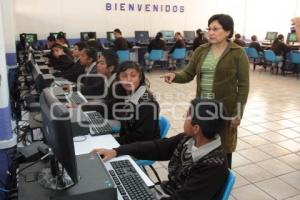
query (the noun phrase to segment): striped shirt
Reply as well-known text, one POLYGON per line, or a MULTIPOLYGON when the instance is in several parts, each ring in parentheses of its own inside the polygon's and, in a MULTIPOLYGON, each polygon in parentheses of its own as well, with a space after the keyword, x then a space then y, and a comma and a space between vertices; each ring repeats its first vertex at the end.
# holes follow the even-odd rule
POLYGON ((200 84, 201 88, 201 97, 203 98, 210 99, 214 99, 213 90, 213 81, 214 83, 215 70, 220 57, 215 57, 210 49, 201 67, 201 74, 200 72, 201 80, 200 84))

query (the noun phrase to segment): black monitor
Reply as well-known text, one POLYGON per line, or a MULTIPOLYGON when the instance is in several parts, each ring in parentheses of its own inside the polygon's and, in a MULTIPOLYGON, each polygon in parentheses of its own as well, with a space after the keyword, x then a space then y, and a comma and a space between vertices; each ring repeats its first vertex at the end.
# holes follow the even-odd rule
POLYGON ((161 32, 163 36, 164 40, 169 41, 174 40, 174 31, 161 31, 161 32))
POLYGON ((23 34, 20 34, 20 41, 21 39, 21 38, 25 38, 25 42, 30 45, 35 44, 37 41, 37 34, 33 33, 27 33, 23 34))
POLYGON ((287 43, 294 43, 298 41, 297 38, 297 36, 295 32, 293 33, 288 33, 287 39, 287 43))
POLYGON ((56 38, 57 38, 58 32, 51 32, 50 35, 55 37, 56 38))
POLYGON ((276 39, 278 32, 267 32, 266 35, 265 40, 269 40, 272 41, 276 39))
POLYGON ((66 107, 60 102, 49 88, 45 88, 43 92, 40 97, 40 101, 42 117, 43 121, 43 131, 46 141, 54 155, 51 160, 51 169, 43 169, 42 173, 40 173, 44 175, 40 177, 39 182, 44 187, 56 190, 65 189, 75 184, 79 181, 79 178, 77 169, 77 165, 73 140, 70 117, 70 113, 66 107))
POLYGON ((184 34, 184 40, 189 42, 194 40, 195 38, 195 31, 185 31, 183 32, 184 34))
POLYGON ((135 31, 135 38, 136 42, 148 42, 149 40, 149 32, 147 31, 135 31))
POLYGON ((114 32, 107 32, 107 40, 110 42, 114 42, 115 40, 114 32))
POLYGON ((80 35, 81 41, 87 41, 92 38, 96 39, 96 32, 81 32, 80 35))

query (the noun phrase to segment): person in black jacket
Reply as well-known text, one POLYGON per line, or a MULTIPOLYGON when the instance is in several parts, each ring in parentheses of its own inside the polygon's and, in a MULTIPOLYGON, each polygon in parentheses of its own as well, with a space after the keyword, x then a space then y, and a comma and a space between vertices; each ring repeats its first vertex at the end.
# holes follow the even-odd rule
POLYGON ((118 28, 114 30, 114 34, 115 38, 113 50, 115 51, 122 50, 126 50, 130 48, 129 42, 124 38, 122 36, 122 31, 121 33, 120 28, 119 30, 118 28))
POLYGON ((56 43, 58 43, 63 46, 63 47, 68 48, 70 47, 69 43, 66 37, 66 34, 63 32, 59 32, 56 39, 56 43))
POLYGON ((191 105, 188 110, 184 125, 184 132, 173 137, 157 140, 142 142, 138 142, 126 145, 122 145, 111 150, 98 148, 92 151, 103 156, 105 161, 117 156, 126 155, 131 155, 138 159, 166 161, 170 160, 168 167, 168 180, 154 187, 153 192, 157 199, 170 200, 215 200, 219 198, 228 175, 228 167, 225 153, 222 147, 219 134, 224 128, 227 122, 225 121, 226 112, 222 104, 214 100, 205 100, 197 98, 191 101, 191 105))
POLYGON ((163 36, 161 32, 159 32, 155 35, 157 36, 152 40, 151 41, 147 49, 147 52, 144 57, 146 62, 147 67, 148 65, 148 71, 150 68, 151 70, 154 63, 154 61, 149 61, 148 58, 149 54, 151 51, 152 50, 165 50, 166 46, 166 44, 164 40, 162 38, 163 36))
POLYGON ((236 35, 235 33, 235 38, 233 42, 242 47, 246 47, 246 43, 241 39, 241 36, 238 32, 236 35))
POLYGON ((115 89, 113 96, 114 101, 110 101, 110 105, 107 107, 111 107, 113 118, 121 122, 121 129, 119 135, 119 137, 115 139, 121 144, 125 144, 132 143, 138 141, 144 141, 148 140, 157 139, 160 137, 160 132, 158 120, 159 120, 159 105, 158 103, 150 91, 147 89, 145 76, 143 71, 137 63, 130 61, 125 61, 120 65, 116 75, 116 81, 112 87, 115 89))
POLYGON ((251 37, 251 41, 252 41, 249 45, 250 48, 255 48, 257 50, 258 54, 263 55, 263 50, 260 44, 257 40, 257 36, 256 35, 252 35, 251 37))
POLYGON ((288 52, 290 51, 290 47, 285 44, 284 41, 284 36, 281 34, 280 33, 274 41, 271 47, 271 50, 273 50, 277 57, 277 59, 281 60, 281 61, 278 65, 279 69, 280 67, 282 71, 283 72, 285 68, 285 63, 287 56, 288 52))
MULTIPOLYGON (((175 43, 171 50, 170 50, 169 54, 172 54, 176 48, 185 48, 185 43, 182 36, 180 32, 176 32, 175 35, 175 43)), ((175 70, 176 68, 176 60, 171 59, 170 55, 169 58, 169 70, 173 70, 171 69, 175 70)))
POLYGON ((201 29, 197 29, 196 32, 197 36, 194 40, 192 49, 193 49, 194 52, 196 49, 197 48, 201 45, 209 42, 208 41, 205 37, 204 34, 201 29))
POLYGON ((61 45, 56 43, 52 47, 51 52, 53 56, 49 58, 49 65, 52 67, 56 70, 65 71, 69 69, 73 64, 73 58, 67 54, 66 54, 64 49, 66 49, 61 45))
POLYGON ((86 43, 89 47, 93 47, 94 48, 98 51, 102 51, 104 49, 100 40, 96 39, 96 36, 94 32, 89 32, 88 35, 88 39, 86 43))
POLYGON ((97 60, 96 71, 96 76, 93 77, 93 84, 91 81, 91 85, 85 86, 85 92, 83 92, 83 94, 88 95, 93 95, 95 96, 91 99, 108 99, 112 98, 112 90, 111 86, 114 81, 115 81, 116 77, 116 72, 118 68, 118 56, 115 51, 111 50, 103 50, 100 57, 99 56, 97 60))
POLYGON ((84 68, 80 63, 80 55, 82 50, 87 47, 85 43, 81 42, 79 42, 75 44, 72 53, 74 60, 74 64, 67 70, 63 72, 60 72, 54 73, 54 76, 58 77, 62 77, 72 82, 77 82, 78 77, 82 74, 84 74, 84 68))
POLYGON ((94 95, 98 95, 98 89, 94 87, 96 80, 97 82, 97 78, 95 75, 97 74, 96 67, 97 56, 97 52, 94 48, 90 47, 86 47, 81 51, 80 56, 80 65, 83 66, 84 70, 84 74, 82 74, 78 77, 77 82, 77 86, 75 87, 70 86, 72 85, 64 85, 63 88, 68 92, 75 90, 79 91, 84 95, 89 95, 93 96, 94 95))

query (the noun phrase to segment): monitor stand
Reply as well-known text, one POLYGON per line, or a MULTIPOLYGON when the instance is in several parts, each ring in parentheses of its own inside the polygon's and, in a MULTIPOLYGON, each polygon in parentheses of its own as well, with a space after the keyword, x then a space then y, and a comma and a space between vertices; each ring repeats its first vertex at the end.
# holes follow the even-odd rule
POLYGON ((43 187, 47 189, 56 190, 64 190, 71 187, 75 184, 72 180, 68 174, 60 165, 53 155, 53 158, 51 158, 51 167, 49 168, 45 168, 39 173, 38 178, 38 183, 43 187))

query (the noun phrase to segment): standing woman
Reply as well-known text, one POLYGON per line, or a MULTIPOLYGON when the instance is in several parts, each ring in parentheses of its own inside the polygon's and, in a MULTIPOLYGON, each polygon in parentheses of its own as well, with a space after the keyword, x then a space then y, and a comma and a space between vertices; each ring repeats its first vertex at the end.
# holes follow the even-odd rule
POLYGON ((159 122, 159 105, 155 98, 149 90, 146 81, 144 73, 138 64, 134 62, 130 61, 126 61, 120 65, 116 75, 116 84, 112 87, 115 88, 115 93, 114 98, 116 100, 112 110, 114 111, 114 118, 120 120, 121 124, 120 135, 121 136, 115 139, 121 144, 126 144, 135 142, 140 141, 144 141, 156 139, 159 139, 160 135, 159 122))
POLYGON ((242 48, 230 41, 234 31, 234 23, 231 16, 223 14, 216 14, 211 17, 208 22, 208 39, 209 43, 203 45, 196 49, 187 67, 183 70, 177 73, 169 73, 163 76, 163 77, 167 83, 186 83, 192 81, 196 75, 197 89, 196 93, 197 97, 208 99, 214 99, 222 102, 227 109, 229 116, 231 117, 230 122, 222 133, 220 133, 223 146, 227 155, 229 167, 231 167, 232 152, 235 152, 237 141, 237 128, 240 124, 245 104, 247 100, 249 89, 249 64, 247 56, 242 48))

